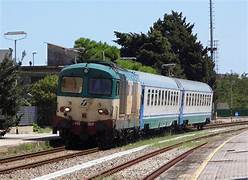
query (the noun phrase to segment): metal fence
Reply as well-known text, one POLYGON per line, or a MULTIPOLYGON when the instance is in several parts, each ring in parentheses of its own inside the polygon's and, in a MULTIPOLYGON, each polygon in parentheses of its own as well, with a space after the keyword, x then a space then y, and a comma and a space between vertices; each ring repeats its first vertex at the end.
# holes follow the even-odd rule
POLYGON ((248 116, 248 109, 231 109, 233 110, 227 109, 223 109, 221 110, 217 110, 217 116, 219 117, 223 117, 238 116, 248 116))
POLYGON ((32 125, 32 124, 37 122, 38 115, 37 111, 37 107, 35 106, 21 106, 19 111, 18 113, 19 117, 22 113, 21 121, 20 119, 19 125, 21 126, 25 126, 32 125))

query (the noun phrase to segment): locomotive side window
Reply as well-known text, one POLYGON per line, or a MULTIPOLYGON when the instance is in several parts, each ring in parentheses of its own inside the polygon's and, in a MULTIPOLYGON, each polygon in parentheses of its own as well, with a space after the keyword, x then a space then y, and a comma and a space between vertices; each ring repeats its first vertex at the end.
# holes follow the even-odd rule
POLYGON ((62 78, 61 87, 61 92, 76 93, 81 93, 82 91, 83 83, 83 79, 79 77, 64 77, 62 78))
POLYGON ((110 79, 99 79, 93 78, 89 80, 89 92, 90 94, 103 95, 111 95, 112 83, 110 79))
POLYGON ((117 80, 116 87, 116 96, 119 96, 120 84, 119 80, 118 82, 117 80))

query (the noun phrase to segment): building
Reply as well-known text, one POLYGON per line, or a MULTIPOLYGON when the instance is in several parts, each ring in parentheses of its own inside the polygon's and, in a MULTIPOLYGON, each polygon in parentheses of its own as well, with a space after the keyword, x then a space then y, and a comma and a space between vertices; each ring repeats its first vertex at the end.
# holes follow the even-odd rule
POLYGON ((11 60, 12 58, 12 49, 0 49, 0 64, 6 56, 10 58, 11 60))

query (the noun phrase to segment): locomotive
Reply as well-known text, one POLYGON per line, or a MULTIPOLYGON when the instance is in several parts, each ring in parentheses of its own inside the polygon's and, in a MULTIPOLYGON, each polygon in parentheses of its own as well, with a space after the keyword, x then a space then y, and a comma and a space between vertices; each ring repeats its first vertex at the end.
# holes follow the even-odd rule
POLYGON ((66 67, 60 72, 59 76, 57 96, 57 108, 56 117, 52 124, 55 131, 59 130, 60 136, 64 139, 71 139, 80 138, 80 140, 86 140, 91 138, 104 139, 108 141, 113 138, 116 134, 122 134, 131 131, 135 132, 140 131, 144 131, 169 127, 182 127, 190 124, 196 126, 199 130, 205 124, 210 122, 211 118, 213 92, 210 86, 201 82, 187 80, 135 71, 122 69, 111 63, 94 62, 74 64, 66 67))

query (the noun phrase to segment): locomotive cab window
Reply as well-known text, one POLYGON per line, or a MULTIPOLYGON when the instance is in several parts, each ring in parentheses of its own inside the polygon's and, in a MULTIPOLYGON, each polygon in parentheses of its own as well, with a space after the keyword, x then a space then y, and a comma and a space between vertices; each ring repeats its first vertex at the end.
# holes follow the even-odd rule
POLYGON ((61 92, 74 93, 81 93, 82 91, 83 83, 83 79, 79 77, 62 77, 61 88, 61 92))
POLYGON ((116 83, 116 96, 119 96, 120 92, 119 93, 120 89, 120 82, 118 80, 116 83))
POLYGON ((90 94, 101 95, 111 95, 112 83, 110 79, 101 79, 91 78, 89 81, 89 89, 88 89, 90 94))

